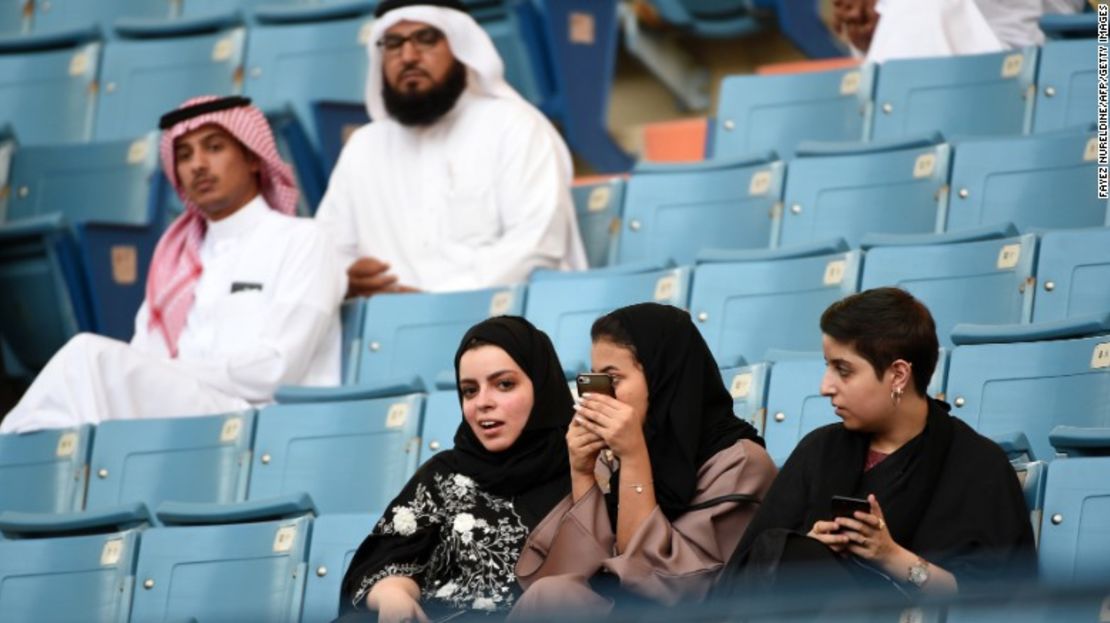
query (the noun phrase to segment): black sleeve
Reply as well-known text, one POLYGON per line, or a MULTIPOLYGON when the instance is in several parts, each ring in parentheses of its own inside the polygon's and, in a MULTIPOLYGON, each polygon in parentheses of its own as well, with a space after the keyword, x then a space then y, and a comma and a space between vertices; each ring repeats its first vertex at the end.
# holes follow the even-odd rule
POLYGON ((344 578, 342 589, 341 607, 344 612, 364 609, 366 596, 373 585, 382 579, 392 576, 408 576, 422 587, 424 583, 424 576, 433 549, 439 538, 443 517, 439 511, 442 507, 433 480, 434 474, 438 471, 431 461, 419 470, 390 504, 377 524, 358 549, 344 578))
POLYGON ((749 549, 753 541, 762 533, 771 529, 783 529, 807 532, 811 526, 804 526, 809 505, 811 465, 820 460, 818 456, 822 434, 820 429, 806 436, 796 447, 779 472, 756 514, 735 551, 734 556, 741 555, 749 549))

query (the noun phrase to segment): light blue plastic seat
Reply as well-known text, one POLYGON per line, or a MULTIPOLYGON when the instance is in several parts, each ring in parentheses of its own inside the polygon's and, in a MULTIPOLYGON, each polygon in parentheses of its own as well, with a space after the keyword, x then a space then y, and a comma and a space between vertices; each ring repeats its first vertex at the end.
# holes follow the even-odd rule
POLYGON ((946 231, 954 231, 1011 222, 1023 230, 1030 228, 1070 228, 1103 226, 1108 221, 1108 201, 1097 197, 1097 140, 1093 131, 1074 130, 1031 136, 995 138, 960 142, 953 147, 951 181, 946 220, 946 231))
POLYGON ((1054 456, 1048 433, 1057 425, 1084 426, 1110 426, 1110 315, 1105 315, 1026 325, 958 325, 951 336, 956 346, 951 354, 946 392, 954 414, 984 435, 998 437, 1022 431, 1028 438, 1034 459, 1049 460, 1054 456))
POLYGON ((1107 521, 1110 512, 1110 456, 1056 459, 1052 462, 1048 471, 1045 490, 1044 511, 1039 546, 1041 581, 1053 586, 1071 586, 1077 584, 1104 584, 1110 575, 1110 525, 1107 521))
POLYGON ((688 31, 697 36, 715 38, 731 38, 755 33, 762 29, 762 24, 754 12, 752 3, 748 0, 657 0, 653 5, 663 20, 670 24, 688 31))
POLYGON ((842 240, 787 249, 728 253, 711 256, 706 252, 701 259, 716 261, 699 263, 695 270, 690 299, 690 311, 719 365, 732 365, 739 361, 761 361, 767 350, 773 348, 798 351, 813 351, 821 348, 821 336, 818 324, 821 313, 832 303, 857 290, 862 255, 857 251, 848 251, 842 240))
POLYGON ((757 363, 755 364, 721 369, 722 380, 733 398, 733 408, 735 415, 751 424, 762 434, 765 428, 767 384, 771 368, 771 363, 757 363))
POLYGON ((582 236, 589 267, 598 268, 608 266, 617 246, 617 237, 620 231, 626 181, 619 177, 613 177, 606 180, 582 184, 575 184, 572 188, 572 192, 579 229, 582 236))
POLYGON ((50 0, 46 2, 35 2, 32 24, 34 32, 45 32, 50 33, 94 26, 109 31, 117 20, 167 20, 179 15, 178 0, 113 0, 109 2, 90 2, 86 0, 50 0))
POLYGON ((163 501, 229 504, 246 500, 246 495, 255 417, 253 412, 197 417, 105 421, 98 426, 89 464, 90 478, 85 508, 89 510, 110 508, 142 501, 154 509, 163 501))
POLYGON ((336 619, 339 615, 342 581, 357 549, 373 529, 378 517, 370 514, 334 514, 320 516, 314 520, 308 559, 308 571, 300 623, 327 623, 336 619))
POLYGON ((765 429, 763 433, 768 453, 778 466, 784 464, 796 445, 805 435, 822 426, 841 422, 831 406, 830 399, 820 394, 820 384, 825 371, 825 362, 818 352, 811 358, 792 358, 774 362, 768 383, 766 404, 767 414, 765 429))
POLYGON ((15 304, 0 307, 0 329, 23 364, 36 370, 77 331, 94 331, 126 341, 134 332, 134 316, 144 298, 147 268, 162 227, 165 190, 157 156, 157 135, 153 133, 136 139, 80 144, 26 147, 17 151, 12 160, 9 182, 14 191, 8 201, 6 218, 0 226, 0 288, 12 294, 15 304))
POLYGON ((804 141, 863 141, 870 111, 873 82, 873 67, 866 67, 810 73, 776 75, 729 76, 722 80, 713 141, 713 155, 715 159, 735 157, 763 150, 772 150, 785 158, 792 157, 798 144, 804 141))
POLYGON ((342 383, 346 385, 352 384, 357 377, 359 358, 361 354, 361 336, 365 311, 365 298, 360 298, 345 300, 340 308, 341 328, 341 360, 342 369, 341 373, 342 383))
POLYGON ((942 346, 951 347, 950 331, 957 323, 1004 324, 1029 322, 1033 305, 1033 288, 1031 282, 1037 249, 1037 238, 1032 234, 1018 236, 1011 225, 957 234, 865 237, 862 244, 866 250, 860 291, 883 286, 899 287, 911 293, 928 307, 934 319, 942 346))
POLYGON ((687 301, 691 271, 687 267, 626 274, 606 275, 592 274, 588 271, 563 278, 533 282, 529 287, 525 317, 551 338, 564 370, 570 374, 590 369, 590 328, 597 318, 618 308, 637 303, 655 302, 684 307, 687 301))
POLYGON ((382 512, 416 470, 418 457, 420 428, 425 398, 413 385, 380 389, 375 397, 321 403, 281 404, 263 408, 257 418, 248 500, 262 500, 300 492, 308 492, 321 513, 382 512), (358 478, 358 487, 351 487, 351 478, 358 478))
POLYGON ((313 102, 320 101, 363 102, 367 68, 367 40, 372 19, 372 4, 333 3, 313 5, 281 5, 259 9, 254 14, 259 23, 251 29, 247 44, 245 93, 252 98, 254 104, 268 111, 290 106, 308 132, 311 143, 318 148, 319 139, 313 113, 313 102))
POLYGON ((46 36, 0 38, 0 120, 12 124, 21 144, 28 145, 88 141, 93 135, 93 121, 96 102, 96 88, 102 45, 86 35, 53 39, 46 36), (32 43, 44 45, 41 49, 32 43))
POLYGON ((17 435, 13 434, 0 435, 0 511, 15 511, 33 513, 63 513, 81 510, 84 501, 90 443, 93 435, 93 428, 88 425, 72 429, 50 429, 17 435))
POLYGON ((1035 540, 1039 543, 1043 514, 1045 490, 1049 463, 1045 461, 1030 461, 1022 463, 1015 464, 1015 470, 1022 487, 1034 532, 1035 540))
POLYGON ((48 623, 96 621, 106 623, 125 623, 129 620, 132 592, 140 589, 134 585, 134 568, 140 538, 138 529, 115 533, 53 538, 0 541, 0 609, 6 621, 34 621, 48 623))
POLYGON ((1110 227, 1048 232, 1041 235, 1037 264, 1037 281, 1033 312, 1033 321, 1038 322, 1061 320, 1078 316, 1110 311, 1110 248, 1110 227))
POLYGON ((455 352, 465 332, 473 325, 492 316, 503 315, 519 315, 523 312, 525 291, 522 286, 505 288, 442 293, 392 294, 378 295, 367 299, 363 327, 357 378, 359 384, 371 384, 400 376, 418 375, 426 387, 433 387, 438 377, 453 370, 455 352))
POLYGON ((311 527, 311 517, 301 516, 282 520, 224 525, 177 526, 147 529, 144 533, 136 566, 134 595, 131 612, 131 621, 245 621, 252 620, 296 623, 299 618, 307 569, 306 556, 311 527))
POLYGON ((927 233, 939 231, 947 184, 949 161, 949 149, 936 134, 918 138, 871 144, 832 144, 804 143, 798 147, 796 158, 790 162, 784 197, 778 245, 784 246, 803 244, 832 237, 842 237, 853 247, 867 233, 927 233))
POLYGON ((1091 104, 1097 101, 1097 62, 1096 39, 1087 39, 1047 41, 1040 51, 1033 128, 1034 132, 1043 132, 1090 124, 1096 121, 1096 107, 1091 104))
POLYGON ((688 164, 642 164, 635 169, 627 185, 622 229, 618 239, 616 259, 617 263, 672 260, 680 264, 692 263, 698 251, 705 247, 742 249, 770 247, 773 209, 781 197, 784 168, 771 152, 727 161, 711 161, 688 164))
POLYGON ((427 397, 420 436, 421 442, 419 463, 423 464, 437 452, 452 448, 455 434, 462 419, 461 409, 457 391, 452 389, 432 392, 427 397))
POLYGON ((100 90, 95 135, 98 140, 124 139, 141 135, 156 128, 161 115, 193 97, 206 94, 229 95, 241 93, 241 70, 246 32, 237 22, 235 16, 136 24, 122 32, 131 38, 114 39, 105 45, 100 82, 100 90))
POLYGON ((885 61, 878 69, 874 96, 875 110, 870 136, 872 140, 885 140, 938 131, 947 136, 980 135, 1016 135, 1024 133, 1031 126, 1032 104, 1031 92, 1037 67, 1037 47, 1021 50, 984 54, 885 61))

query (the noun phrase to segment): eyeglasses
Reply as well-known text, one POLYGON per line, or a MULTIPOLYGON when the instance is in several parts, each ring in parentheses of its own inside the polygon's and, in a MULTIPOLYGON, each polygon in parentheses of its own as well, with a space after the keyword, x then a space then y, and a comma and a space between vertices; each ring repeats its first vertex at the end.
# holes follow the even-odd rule
POLYGON ((394 34, 387 34, 377 41, 376 45, 388 54, 398 54, 406 42, 411 41, 418 51, 425 52, 437 45, 444 37, 443 33, 437 29, 429 27, 417 30, 406 36, 394 34))

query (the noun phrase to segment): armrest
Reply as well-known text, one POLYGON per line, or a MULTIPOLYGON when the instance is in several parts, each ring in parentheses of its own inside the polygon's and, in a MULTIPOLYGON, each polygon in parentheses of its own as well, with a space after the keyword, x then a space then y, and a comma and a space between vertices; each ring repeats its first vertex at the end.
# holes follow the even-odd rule
POLYGON ((0 226, 0 241, 4 241, 33 236, 37 236, 57 231, 66 226, 66 220, 61 212, 42 215, 5 223, 0 226))
POLYGON ((938 132, 934 132, 911 137, 864 143, 859 141, 843 142, 803 141, 799 143, 795 151, 797 157, 812 157, 869 154, 931 147, 944 142, 944 137, 938 132))
POLYGON ((768 164, 780 160, 778 155, 773 149, 729 158, 712 159, 696 162, 662 163, 647 161, 639 161, 634 168, 634 174, 640 174, 648 173, 657 174, 703 172, 746 167, 768 164))
POLYGON ((279 388, 275 395, 275 401, 287 404, 298 404, 320 402, 335 402, 368 399, 424 392, 426 387, 420 377, 415 376, 410 378, 385 380, 373 385, 364 385, 329 387, 284 386, 279 388))
POLYGON ((1015 432, 990 436, 991 440, 1001 447, 1006 454, 1010 461, 1023 461, 1028 462, 1035 461, 1036 459, 1027 436, 1021 432, 1015 432))
POLYGON ((319 515, 313 499, 308 493, 300 492, 267 499, 230 504, 171 502, 164 502, 159 505, 156 512, 158 518, 165 526, 182 525, 196 525, 240 523, 281 519, 308 514, 319 515))
POLYGON ((845 252, 849 251, 849 246, 843 238, 836 238, 827 240, 772 249, 704 249, 698 252, 695 261, 697 265, 715 263, 757 261, 765 261, 819 256, 845 252))
POLYGON ((1031 324, 982 325, 962 323, 955 326, 951 334, 951 339, 956 346, 993 343, 1005 343, 1087 337, 1106 333, 1110 333, 1110 314, 1093 314, 1062 320, 1031 324))
POLYGON ((50 513, 27 513, 11 511, 0 512, 0 531, 9 536, 61 536, 78 533, 86 534, 91 533, 116 532, 136 527, 157 525, 155 517, 144 502, 108 509, 56 514, 50 513))
POLYGON ((121 18, 116 20, 113 25, 113 29, 118 36, 126 38, 151 38, 181 36, 206 33, 242 25, 243 21, 238 12, 231 12, 193 18, 171 19, 149 18, 121 18))
POLYGON ((1049 441, 1057 451, 1070 457, 1099 456, 1110 456, 1110 428, 1106 427, 1090 428, 1066 426, 1057 426, 1050 432, 1049 441))
POLYGON ((102 38, 99 28, 95 26, 54 32, 23 34, 7 34, 0 37, 0 53, 16 53, 69 47, 102 38))
POLYGON ((889 246, 912 246, 963 243, 1007 238, 1019 235, 1018 229, 1010 222, 993 225, 961 231, 943 233, 915 234, 891 234, 875 233, 865 234, 861 240, 860 247, 865 250, 876 247, 889 246))

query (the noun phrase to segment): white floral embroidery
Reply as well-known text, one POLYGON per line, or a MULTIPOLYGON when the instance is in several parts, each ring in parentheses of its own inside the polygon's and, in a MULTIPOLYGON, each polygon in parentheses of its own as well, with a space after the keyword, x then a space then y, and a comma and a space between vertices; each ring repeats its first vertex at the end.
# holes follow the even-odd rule
POLYGON ((482 597, 480 597, 475 599, 471 605, 471 608, 478 610, 492 611, 496 609, 496 604, 493 599, 482 597))
POLYGON ((412 509, 406 506, 399 506, 394 509, 393 514, 392 526, 395 531, 402 536, 410 536, 416 531, 417 525, 415 514, 412 509))
POLYGON ((509 610, 518 595, 514 568, 528 531, 514 509, 511 500, 491 495, 481 490, 472 479, 463 474, 432 474, 431 482, 417 483, 408 499, 396 501, 390 513, 382 517, 375 529, 375 534, 409 537, 423 531, 435 531, 434 546, 429 557, 421 564, 391 564, 371 576, 363 577, 355 603, 361 601, 374 583, 390 575, 404 575, 413 578, 422 588, 422 599, 436 601, 451 608, 490 611, 509 610))

